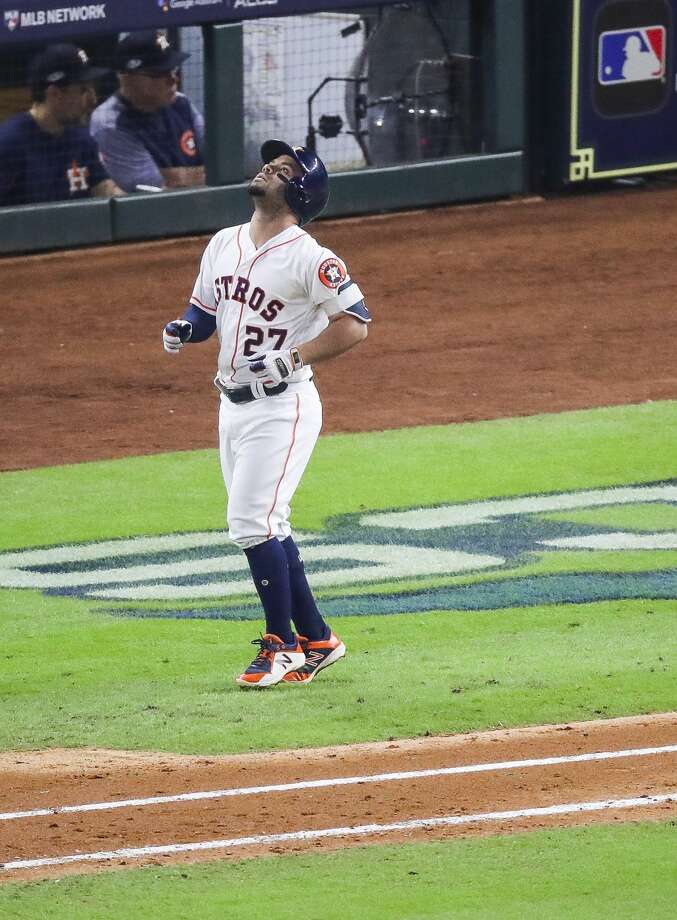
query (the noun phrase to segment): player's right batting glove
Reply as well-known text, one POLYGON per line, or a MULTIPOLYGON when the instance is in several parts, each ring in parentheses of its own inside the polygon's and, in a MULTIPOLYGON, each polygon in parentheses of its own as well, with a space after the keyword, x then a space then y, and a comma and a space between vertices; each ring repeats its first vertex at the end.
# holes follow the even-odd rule
POLYGON ((303 367, 303 361, 297 348, 293 348, 287 351, 274 351, 253 356, 250 360, 249 366, 251 371, 266 384, 276 385, 282 382, 295 371, 303 367))
POLYGON ((186 320, 178 319, 169 323, 164 327, 163 334, 163 343, 165 351, 172 354, 176 354, 183 348, 184 344, 190 340, 192 333, 192 324, 186 320))

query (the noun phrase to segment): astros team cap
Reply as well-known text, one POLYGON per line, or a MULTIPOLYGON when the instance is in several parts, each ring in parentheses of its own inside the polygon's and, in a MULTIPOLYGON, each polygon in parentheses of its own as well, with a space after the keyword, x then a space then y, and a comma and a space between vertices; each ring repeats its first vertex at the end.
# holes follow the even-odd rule
POLYGON ((94 81, 110 71, 104 68, 91 66, 87 53, 81 48, 72 44, 53 44, 32 59, 29 70, 31 85, 56 85, 63 86, 75 83, 94 81))
POLYGON ((156 74, 161 74, 169 72, 180 66, 191 55, 172 48, 164 33, 156 31, 143 31, 129 34, 118 42, 115 57, 115 65, 118 72, 132 73, 141 72, 156 74))

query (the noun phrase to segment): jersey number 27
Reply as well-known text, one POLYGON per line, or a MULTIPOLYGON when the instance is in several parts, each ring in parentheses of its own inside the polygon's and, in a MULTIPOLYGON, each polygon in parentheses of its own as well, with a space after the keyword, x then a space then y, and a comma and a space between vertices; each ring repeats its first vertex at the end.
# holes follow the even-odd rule
MULTIPOLYGON (((244 343, 243 351, 244 357, 250 357, 256 354, 261 350, 264 340, 264 329, 257 326, 246 325, 245 330, 247 337, 244 343)), ((287 329, 279 328, 267 328, 268 338, 276 340, 272 350, 280 350, 287 336, 287 329)))

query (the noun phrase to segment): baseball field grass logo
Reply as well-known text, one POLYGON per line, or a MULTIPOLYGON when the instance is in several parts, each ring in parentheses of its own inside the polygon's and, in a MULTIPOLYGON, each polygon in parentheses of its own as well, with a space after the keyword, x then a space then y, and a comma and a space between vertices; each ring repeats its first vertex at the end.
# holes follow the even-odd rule
MULTIPOLYGON (((528 496, 340 516, 323 532, 298 534, 308 576, 328 615, 390 614, 431 610, 472 611, 633 598, 677 598, 677 480, 661 483, 528 496)), ((246 558, 223 531, 203 531, 69 545, 0 554, 0 587, 37 589, 48 595, 67 596, 93 602, 109 613, 147 617, 254 619, 261 613, 250 582, 246 558)))

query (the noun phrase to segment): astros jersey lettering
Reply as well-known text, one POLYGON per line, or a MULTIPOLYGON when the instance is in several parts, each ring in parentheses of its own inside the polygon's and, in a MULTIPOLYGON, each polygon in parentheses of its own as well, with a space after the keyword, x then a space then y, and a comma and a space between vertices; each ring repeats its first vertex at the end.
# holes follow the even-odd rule
MULTIPOLYGON (((256 379, 248 364, 253 356, 294 347, 315 338, 328 326, 330 318, 342 312, 351 313, 363 320, 369 319, 360 289, 350 277, 344 263, 330 250, 321 246, 299 226, 289 227, 257 249, 251 240, 249 223, 222 230, 214 236, 206 248, 191 298, 193 305, 215 317, 220 343, 218 366, 220 379, 227 385, 235 387, 250 383, 256 379)), ((312 377, 312 367, 304 366, 287 378, 290 385, 312 377)))

